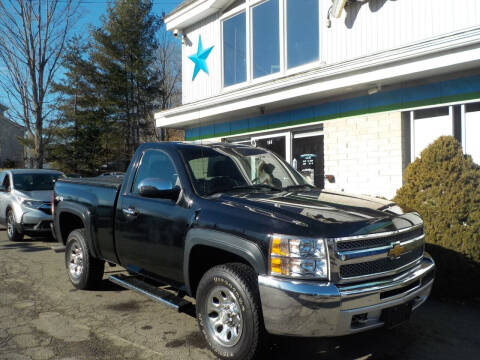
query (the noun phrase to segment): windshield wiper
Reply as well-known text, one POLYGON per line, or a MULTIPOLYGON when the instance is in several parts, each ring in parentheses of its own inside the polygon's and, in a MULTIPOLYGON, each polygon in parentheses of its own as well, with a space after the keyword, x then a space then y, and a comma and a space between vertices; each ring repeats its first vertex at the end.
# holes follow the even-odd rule
POLYGON ((287 186, 282 188, 282 190, 287 190, 287 191, 299 189, 303 189, 307 188, 312 189, 315 187, 309 184, 300 184, 298 185, 293 185, 287 186))
POLYGON ((268 189, 274 191, 280 191, 281 189, 282 188, 278 188, 271 185, 265 184, 251 184, 253 185, 249 185, 235 186, 228 190, 227 191, 235 190, 254 189, 258 189, 263 188, 268 189))

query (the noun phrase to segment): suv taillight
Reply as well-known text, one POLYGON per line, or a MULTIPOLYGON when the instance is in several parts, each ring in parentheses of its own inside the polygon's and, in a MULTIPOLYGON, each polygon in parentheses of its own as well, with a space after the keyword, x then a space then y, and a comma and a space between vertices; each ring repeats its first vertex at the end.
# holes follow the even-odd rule
POLYGON ((51 200, 51 211, 52 215, 54 215, 54 211, 55 205, 54 200, 55 202, 55 193, 56 192, 52 191, 51 200))

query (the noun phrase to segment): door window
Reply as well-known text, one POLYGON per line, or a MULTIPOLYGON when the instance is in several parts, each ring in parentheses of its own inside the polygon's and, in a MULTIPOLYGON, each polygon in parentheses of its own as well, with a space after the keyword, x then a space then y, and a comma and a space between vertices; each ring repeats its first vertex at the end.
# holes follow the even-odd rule
POLYGON ((132 192, 136 195, 139 191, 138 186, 142 180, 149 178, 160 179, 170 183, 173 186, 177 184, 178 180, 178 174, 172 161, 168 155, 162 151, 158 150, 150 150, 145 152, 143 156, 134 181, 132 192))
POLYGON ((285 136, 279 136, 275 137, 258 139, 255 139, 256 146, 264 148, 269 150, 273 152, 283 159, 286 159, 286 140, 285 136))
POLYGON ((324 189, 324 138, 322 134, 318 136, 298 137, 294 137, 292 141, 292 166, 304 176, 311 184, 324 189))
POLYGON ((9 173, 6 173, 2 183, 4 185, 8 192, 9 191, 11 190, 10 185, 10 178, 8 174, 9 173))

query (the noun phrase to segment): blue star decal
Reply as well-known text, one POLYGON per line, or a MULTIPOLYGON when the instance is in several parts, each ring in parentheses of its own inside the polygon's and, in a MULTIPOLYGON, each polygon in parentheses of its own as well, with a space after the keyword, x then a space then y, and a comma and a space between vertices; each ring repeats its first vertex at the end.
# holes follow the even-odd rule
POLYGON ((200 70, 202 70, 207 74, 209 74, 208 69, 206 62, 206 60, 208 57, 214 46, 211 47, 207 49, 204 49, 202 43, 201 36, 199 36, 198 46, 197 53, 190 56, 189 55, 189 59, 193 61, 195 65, 192 81, 195 79, 200 70))

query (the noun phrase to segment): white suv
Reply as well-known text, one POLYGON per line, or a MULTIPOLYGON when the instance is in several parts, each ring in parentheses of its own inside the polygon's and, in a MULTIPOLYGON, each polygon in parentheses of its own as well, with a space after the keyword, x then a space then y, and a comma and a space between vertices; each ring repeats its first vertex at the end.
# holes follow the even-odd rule
POLYGON ((7 232, 9 240, 14 241, 18 241, 22 240, 24 235, 35 236, 43 236, 51 234, 52 213, 51 206, 51 198, 55 181, 60 177, 64 176, 61 172, 53 170, 21 169, 13 169, 0 172, 0 224, 7 226, 7 232))

